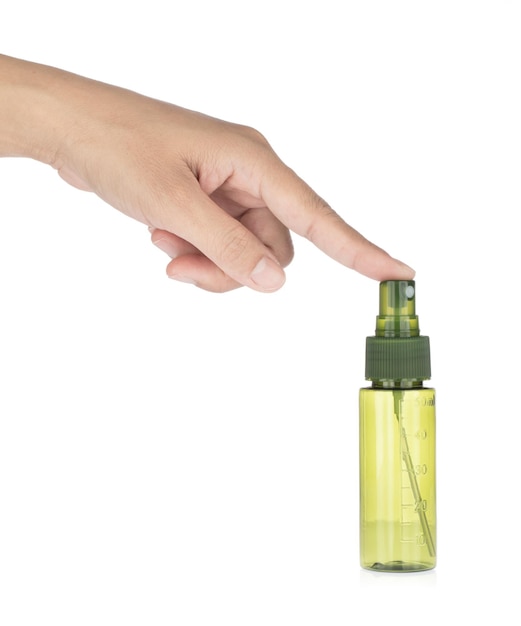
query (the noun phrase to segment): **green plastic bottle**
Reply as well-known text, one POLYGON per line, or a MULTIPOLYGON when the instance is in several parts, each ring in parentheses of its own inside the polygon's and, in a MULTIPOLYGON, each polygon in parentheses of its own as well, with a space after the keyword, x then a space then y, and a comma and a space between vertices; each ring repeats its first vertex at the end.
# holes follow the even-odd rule
POLYGON ((435 390, 422 385, 431 375, 429 338, 420 334, 415 308, 416 289, 414 281, 391 281, 380 282, 380 299, 375 336, 366 338, 366 380, 372 381, 371 387, 360 389, 360 545, 361 567, 375 571, 392 572, 410 572, 433 569, 436 564, 435 390))

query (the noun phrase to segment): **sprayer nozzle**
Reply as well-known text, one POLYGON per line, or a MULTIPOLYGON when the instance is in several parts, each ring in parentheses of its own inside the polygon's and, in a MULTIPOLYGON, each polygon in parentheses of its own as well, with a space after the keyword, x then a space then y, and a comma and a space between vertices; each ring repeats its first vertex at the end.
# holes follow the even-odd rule
POLYGON ((430 378, 430 359, 429 338, 420 335, 418 318, 415 313, 416 290, 414 281, 389 280, 380 283, 379 315, 377 316, 375 337, 367 337, 366 350, 366 379, 377 381, 425 380, 430 378))
POLYGON ((398 280, 389 280, 380 283, 380 290, 379 313, 376 326, 376 336, 385 337, 411 337, 419 335, 418 318, 415 313, 415 282, 411 280, 410 281, 398 280))

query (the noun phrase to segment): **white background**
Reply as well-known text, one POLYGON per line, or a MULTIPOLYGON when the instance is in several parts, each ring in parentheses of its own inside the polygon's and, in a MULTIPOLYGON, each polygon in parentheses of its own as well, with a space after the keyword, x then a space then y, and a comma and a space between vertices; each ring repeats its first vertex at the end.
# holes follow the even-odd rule
POLYGON ((90 195, 66 186, 52 169, 34 162, 5 158, 0 164, 0 381, 0 623, 4 626, 37 624, 70 625, 335 625, 356 623, 387 624, 489 621, 512 624, 519 619, 520 368, 519 225, 521 166, 521 8, 515 1, 232 1, 126 3, 95 0, 84 3, 18 1, 1 9, 0 48, 4 53, 57 66, 261 130, 282 158, 358 230, 417 270, 417 306, 422 332, 431 337, 433 380, 438 396, 438 569, 423 575, 390 575, 361 572, 358 562, 358 388, 363 385, 365 336, 374 333, 378 284, 344 269, 299 238, 284 290, 268 296, 243 289, 224 295, 209 294, 165 278, 165 256, 150 244, 147 230, 90 195))

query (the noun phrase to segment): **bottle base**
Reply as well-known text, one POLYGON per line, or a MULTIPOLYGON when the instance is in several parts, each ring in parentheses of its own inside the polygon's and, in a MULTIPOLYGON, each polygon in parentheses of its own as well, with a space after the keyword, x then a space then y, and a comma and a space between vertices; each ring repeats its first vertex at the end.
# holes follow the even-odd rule
POLYGON ((371 571, 382 572, 397 572, 401 573, 426 571, 434 568, 436 564, 429 563, 398 561, 390 561, 385 563, 377 562, 370 564, 362 564, 363 568, 371 571))

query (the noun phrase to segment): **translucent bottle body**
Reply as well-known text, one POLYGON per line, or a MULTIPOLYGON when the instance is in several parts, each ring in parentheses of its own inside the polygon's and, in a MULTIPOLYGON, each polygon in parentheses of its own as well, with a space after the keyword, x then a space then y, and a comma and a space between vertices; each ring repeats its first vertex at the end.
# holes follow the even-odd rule
POLYGON ((436 536, 435 391, 431 388, 377 388, 373 387, 360 390, 360 539, 361 567, 377 571, 418 571, 432 569, 436 564, 436 536))

